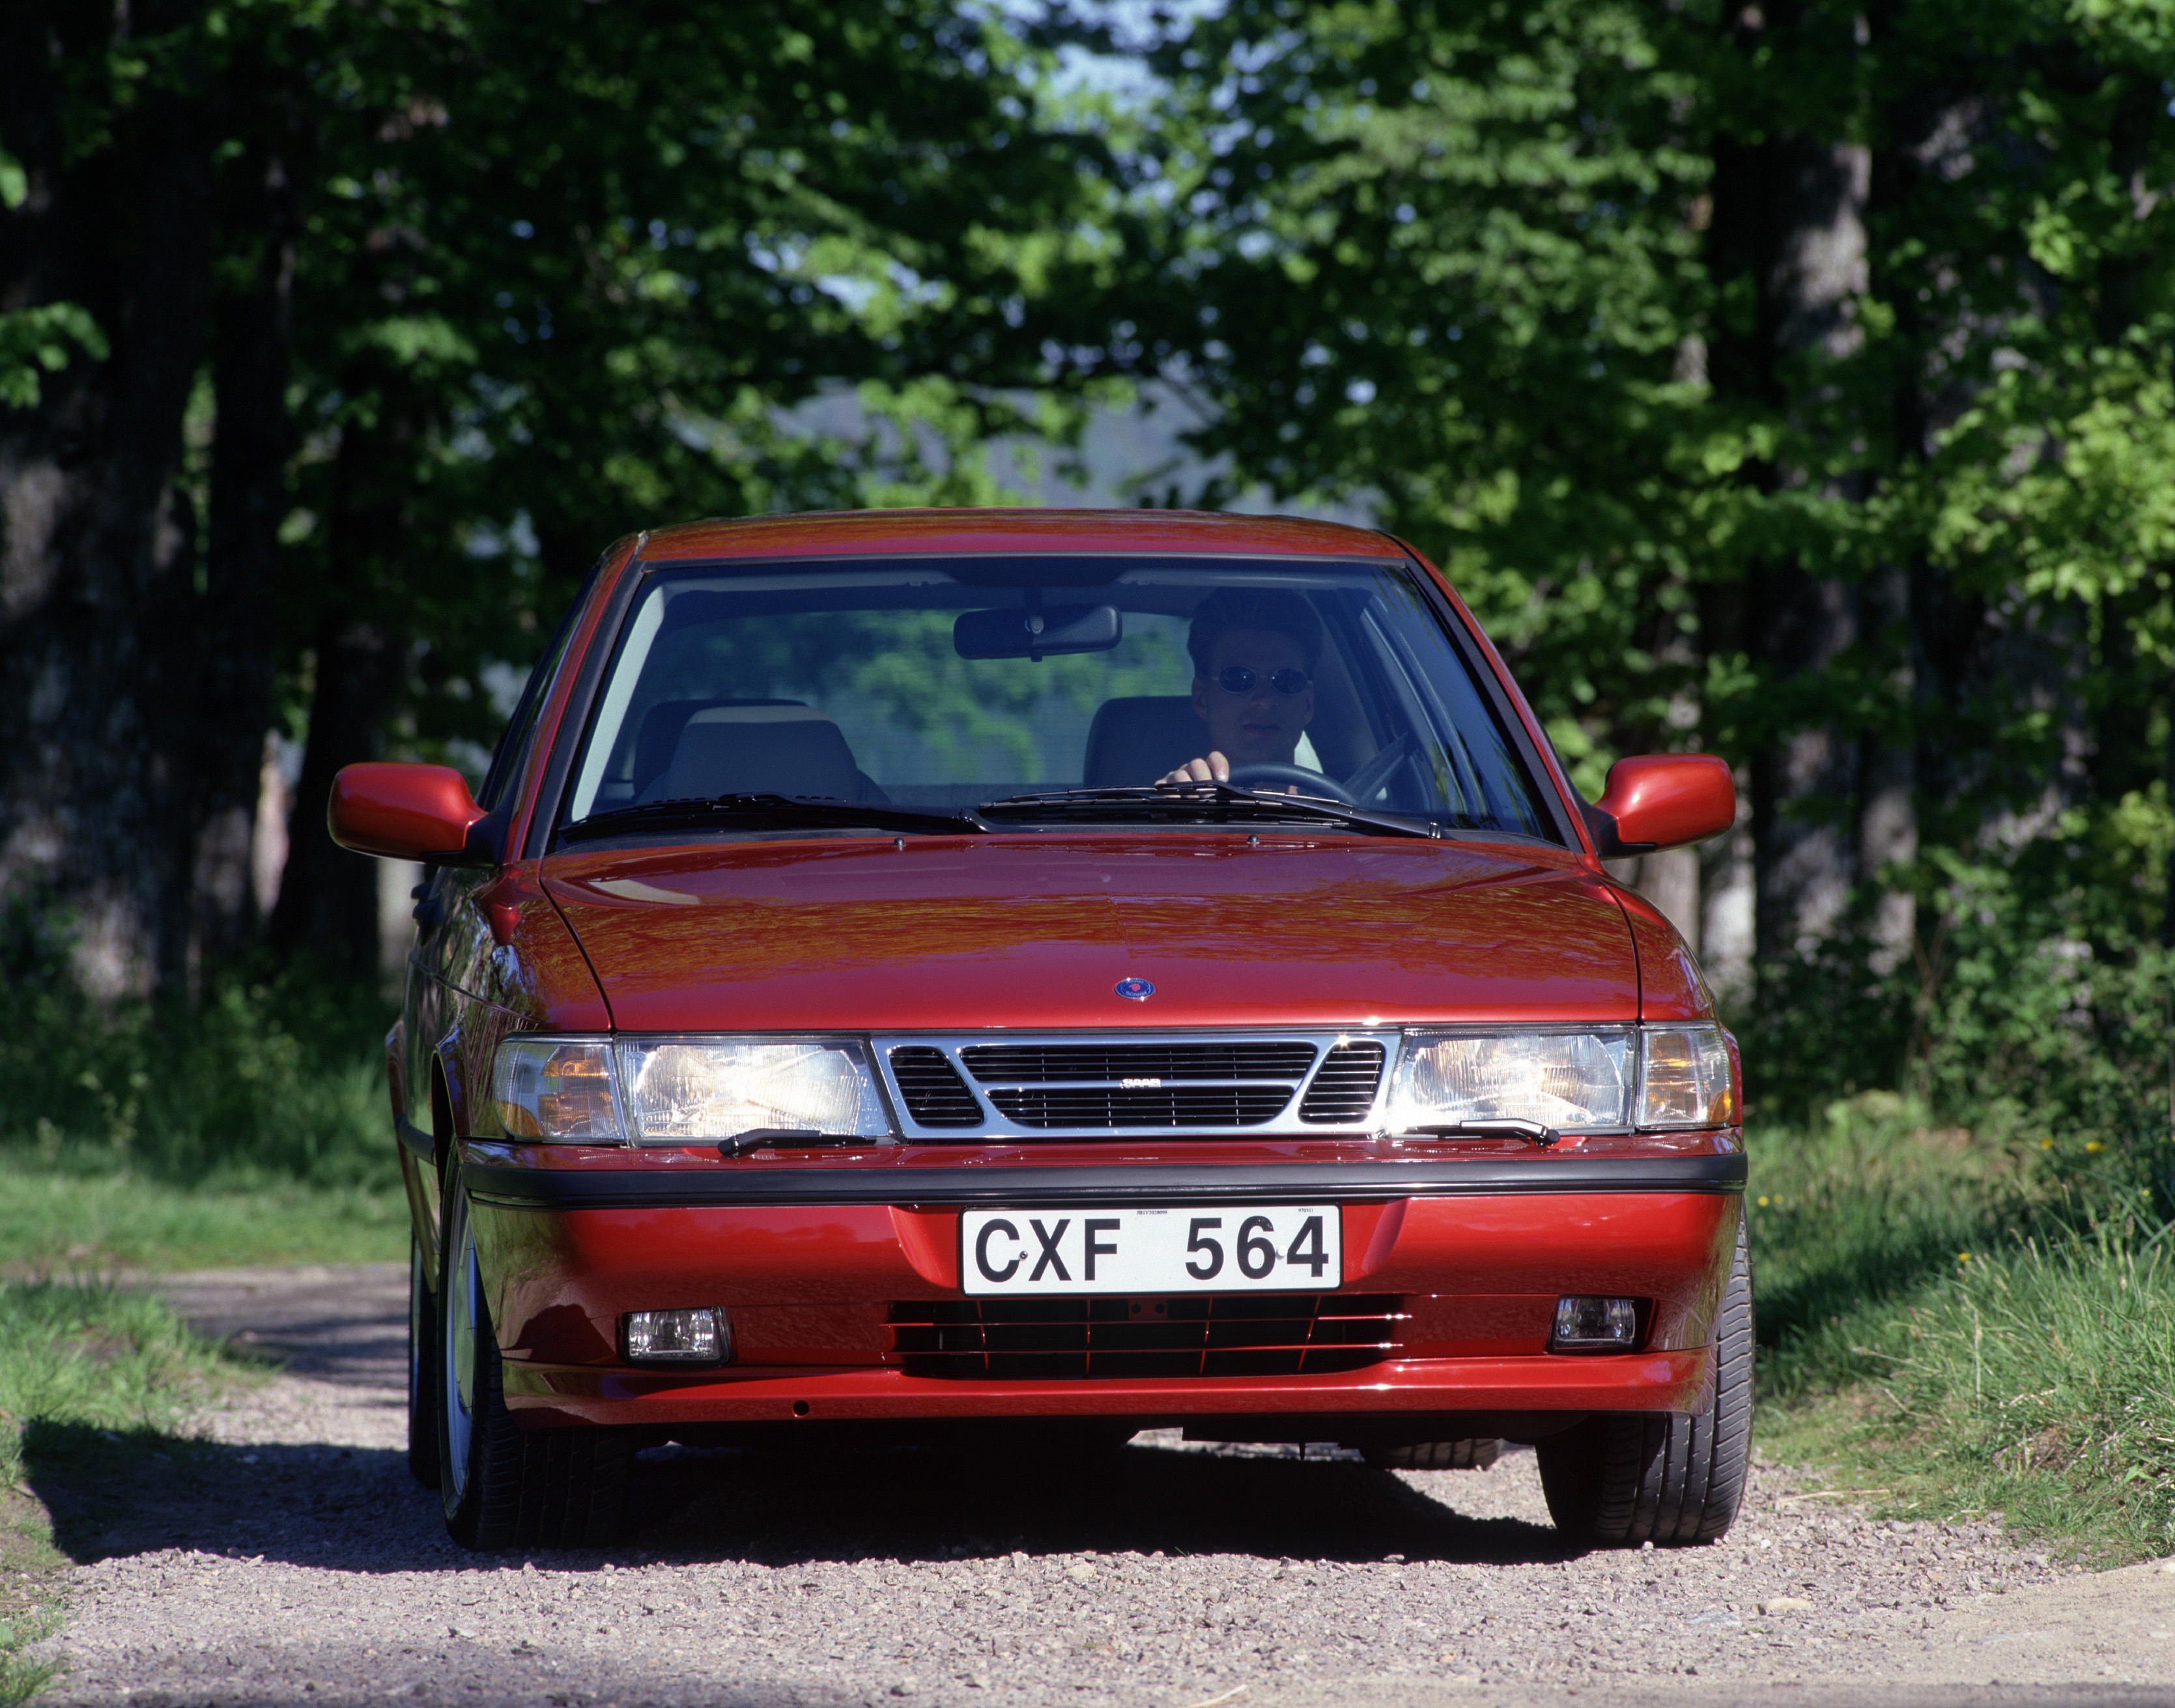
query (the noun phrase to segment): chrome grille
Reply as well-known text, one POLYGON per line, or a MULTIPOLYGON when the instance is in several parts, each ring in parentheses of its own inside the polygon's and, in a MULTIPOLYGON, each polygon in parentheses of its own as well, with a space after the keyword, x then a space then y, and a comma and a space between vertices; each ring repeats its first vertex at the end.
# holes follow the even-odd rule
POLYGON ((1404 1314, 1402 1298, 1392 1295, 1187 1294, 1147 1298, 975 1299, 894 1303, 890 1312, 893 1344, 904 1374, 955 1380, 1064 1380, 1266 1376, 1332 1373, 1361 1369, 1394 1355, 1404 1314))
POLYGON ((1008 1118, 1023 1126, 1045 1130, 1055 1128, 1239 1127, 1261 1125, 1273 1119, 1290 1103, 1294 1087, 1288 1086, 1184 1086, 1159 1089, 1115 1089, 1090 1087, 1032 1087, 990 1090, 990 1101, 1008 1118))
POLYGON ((1299 1113, 1301 1121, 1319 1124, 1341 1124, 1363 1120, 1372 1107, 1380 1082, 1386 1058, 1384 1046, 1375 1039, 1342 1044, 1334 1047, 1309 1087, 1299 1113))
POLYGON ((1149 1044, 1096 1043, 1078 1044, 1048 1043, 967 1046, 959 1052, 962 1061, 976 1081, 986 1085, 1157 1078, 1190 1081, 1282 1080, 1295 1085, 1315 1063, 1316 1047, 1305 1040, 1149 1044))
POLYGON ((1152 1033, 1020 1034, 998 1031, 960 1035, 878 1037, 874 1041, 907 1136, 1040 1139, 1062 1136, 1115 1137, 1152 1133, 1324 1135, 1332 1131, 1365 1131, 1375 1123, 1394 1034, 1282 1032, 1243 1033, 1152 1033))

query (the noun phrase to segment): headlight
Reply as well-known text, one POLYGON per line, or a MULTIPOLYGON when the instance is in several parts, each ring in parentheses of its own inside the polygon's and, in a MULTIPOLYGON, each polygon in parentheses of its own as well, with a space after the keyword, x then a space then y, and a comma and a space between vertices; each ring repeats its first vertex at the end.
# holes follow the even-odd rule
POLYGON ((849 1041, 713 1043, 646 1040, 621 1043, 618 1056, 636 1142, 665 1143, 720 1141, 762 1129, 873 1138, 888 1136, 892 1129, 861 1045, 849 1041))
POLYGON ((635 1143, 675 1144, 724 1141, 761 1131, 826 1137, 888 1137, 892 1130, 864 1049, 854 1040, 770 1042, 515 1037, 500 1044, 493 1067, 493 1097, 505 1134, 514 1140, 615 1144, 623 1140, 621 1109, 635 1143))
POLYGON ((1389 1116, 1391 1131, 1511 1118, 1536 1122, 1559 1131, 1704 1127, 1732 1125, 1736 1119, 1728 1044, 1721 1027, 1706 1024, 1540 1033, 1413 1033, 1407 1034, 1392 1086, 1389 1116))
POLYGON ((622 1136, 614 1094, 610 1045, 605 1040, 572 1040, 515 1037, 500 1044, 494 1060, 493 1095, 502 1130, 511 1138, 587 1143, 618 1143, 622 1136))
POLYGON ((1634 1038, 1629 1028, 1583 1032, 1477 1034, 1408 1034, 1392 1088, 1390 1114, 1392 1129, 1508 1117, 1534 1121, 1561 1131, 1628 1125, 1635 1066, 1634 1038))
POLYGON ((1641 1128, 1686 1128, 1733 1125, 1736 1116, 1728 1048, 1722 1028, 1711 1024, 1680 1027, 1650 1027, 1644 1029, 1638 1125, 1641 1128))

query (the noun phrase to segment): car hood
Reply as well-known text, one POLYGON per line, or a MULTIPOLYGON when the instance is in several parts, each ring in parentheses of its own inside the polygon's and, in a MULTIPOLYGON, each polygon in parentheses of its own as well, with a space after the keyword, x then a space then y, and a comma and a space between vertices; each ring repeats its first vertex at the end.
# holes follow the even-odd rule
POLYGON ((1636 952, 1623 910, 1601 878, 1555 851, 1439 842, 1261 838, 1169 834, 1112 838, 1002 837, 866 841, 771 841, 551 857, 545 885, 578 937, 621 1030, 943 1030, 990 1028, 1341 1027, 1433 1021, 1635 1020, 1640 1012, 1636 952), (1146 1000, 1126 1000, 1113 987, 1135 979, 1154 985, 1146 1000))

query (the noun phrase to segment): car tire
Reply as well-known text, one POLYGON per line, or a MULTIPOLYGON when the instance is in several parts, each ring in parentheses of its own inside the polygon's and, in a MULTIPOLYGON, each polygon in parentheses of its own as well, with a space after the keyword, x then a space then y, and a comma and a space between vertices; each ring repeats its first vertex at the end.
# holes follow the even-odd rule
POLYGON ((1716 1327, 1716 1382, 1713 1405, 1703 1414, 1601 1416, 1536 1444, 1537 1459, 1548 1507, 1557 1527, 1575 1541, 1592 1546, 1687 1545, 1712 1543, 1728 1531, 1741 1502, 1749 1468, 1754 1348, 1753 1298, 1745 1225, 1740 1214, 1732 1268, 1716 1327))
POLYGON ((438 1312, 441 1380, 437 1434, 441 1504, 453 1541, 469 1549, 599 1547, 611 1542, 623 1521, 632 1481, 632 1444, 622 1432, 588 1427, 523 1430, 516 1425, 504 1402, 502 1364, 483 1290, 470 1208, 457 1160, 447 1183, 438 1312))
POLYGON ((1364 1462, 1375 1470, 1484 1470, 1495 1464, 1503 1445, 1500 1439, 1484 1438, 1421 1443, 1385 1448, 1364 1449, 1364 1462))
POLYGON ((438 1390, 437 1321, 437 1304, 425 1274, 426 1262, 420 1240, 411 1230, 408 1344, 408 1421, 407 1461, 412 1477, 425 1488, 438 1487, 440 1472, 437 1394, 438 1390))

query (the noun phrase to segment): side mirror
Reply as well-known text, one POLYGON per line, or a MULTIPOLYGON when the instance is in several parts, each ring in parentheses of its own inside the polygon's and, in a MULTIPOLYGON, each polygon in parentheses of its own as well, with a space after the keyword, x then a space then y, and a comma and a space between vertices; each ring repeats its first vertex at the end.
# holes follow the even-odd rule
POLYGON ((328 810, 328 827, 334 840, 345 849, 371 855, 457 865, 495 863, 485 851, 471 849, 469 832, 486 816, 475 801, 464 775, 450 767, 412 763, 370 762, 346 766, 336 774, 328 810))
POLYGON ((1643 755, 1623 759, 1611 767, 1602 801, 1588 811, 1588 824, 1603 857, 1641 854, 1700 842, 1728 829, 1735 821, 1737 796, 1729 766, 1717 755, 1643 755))

